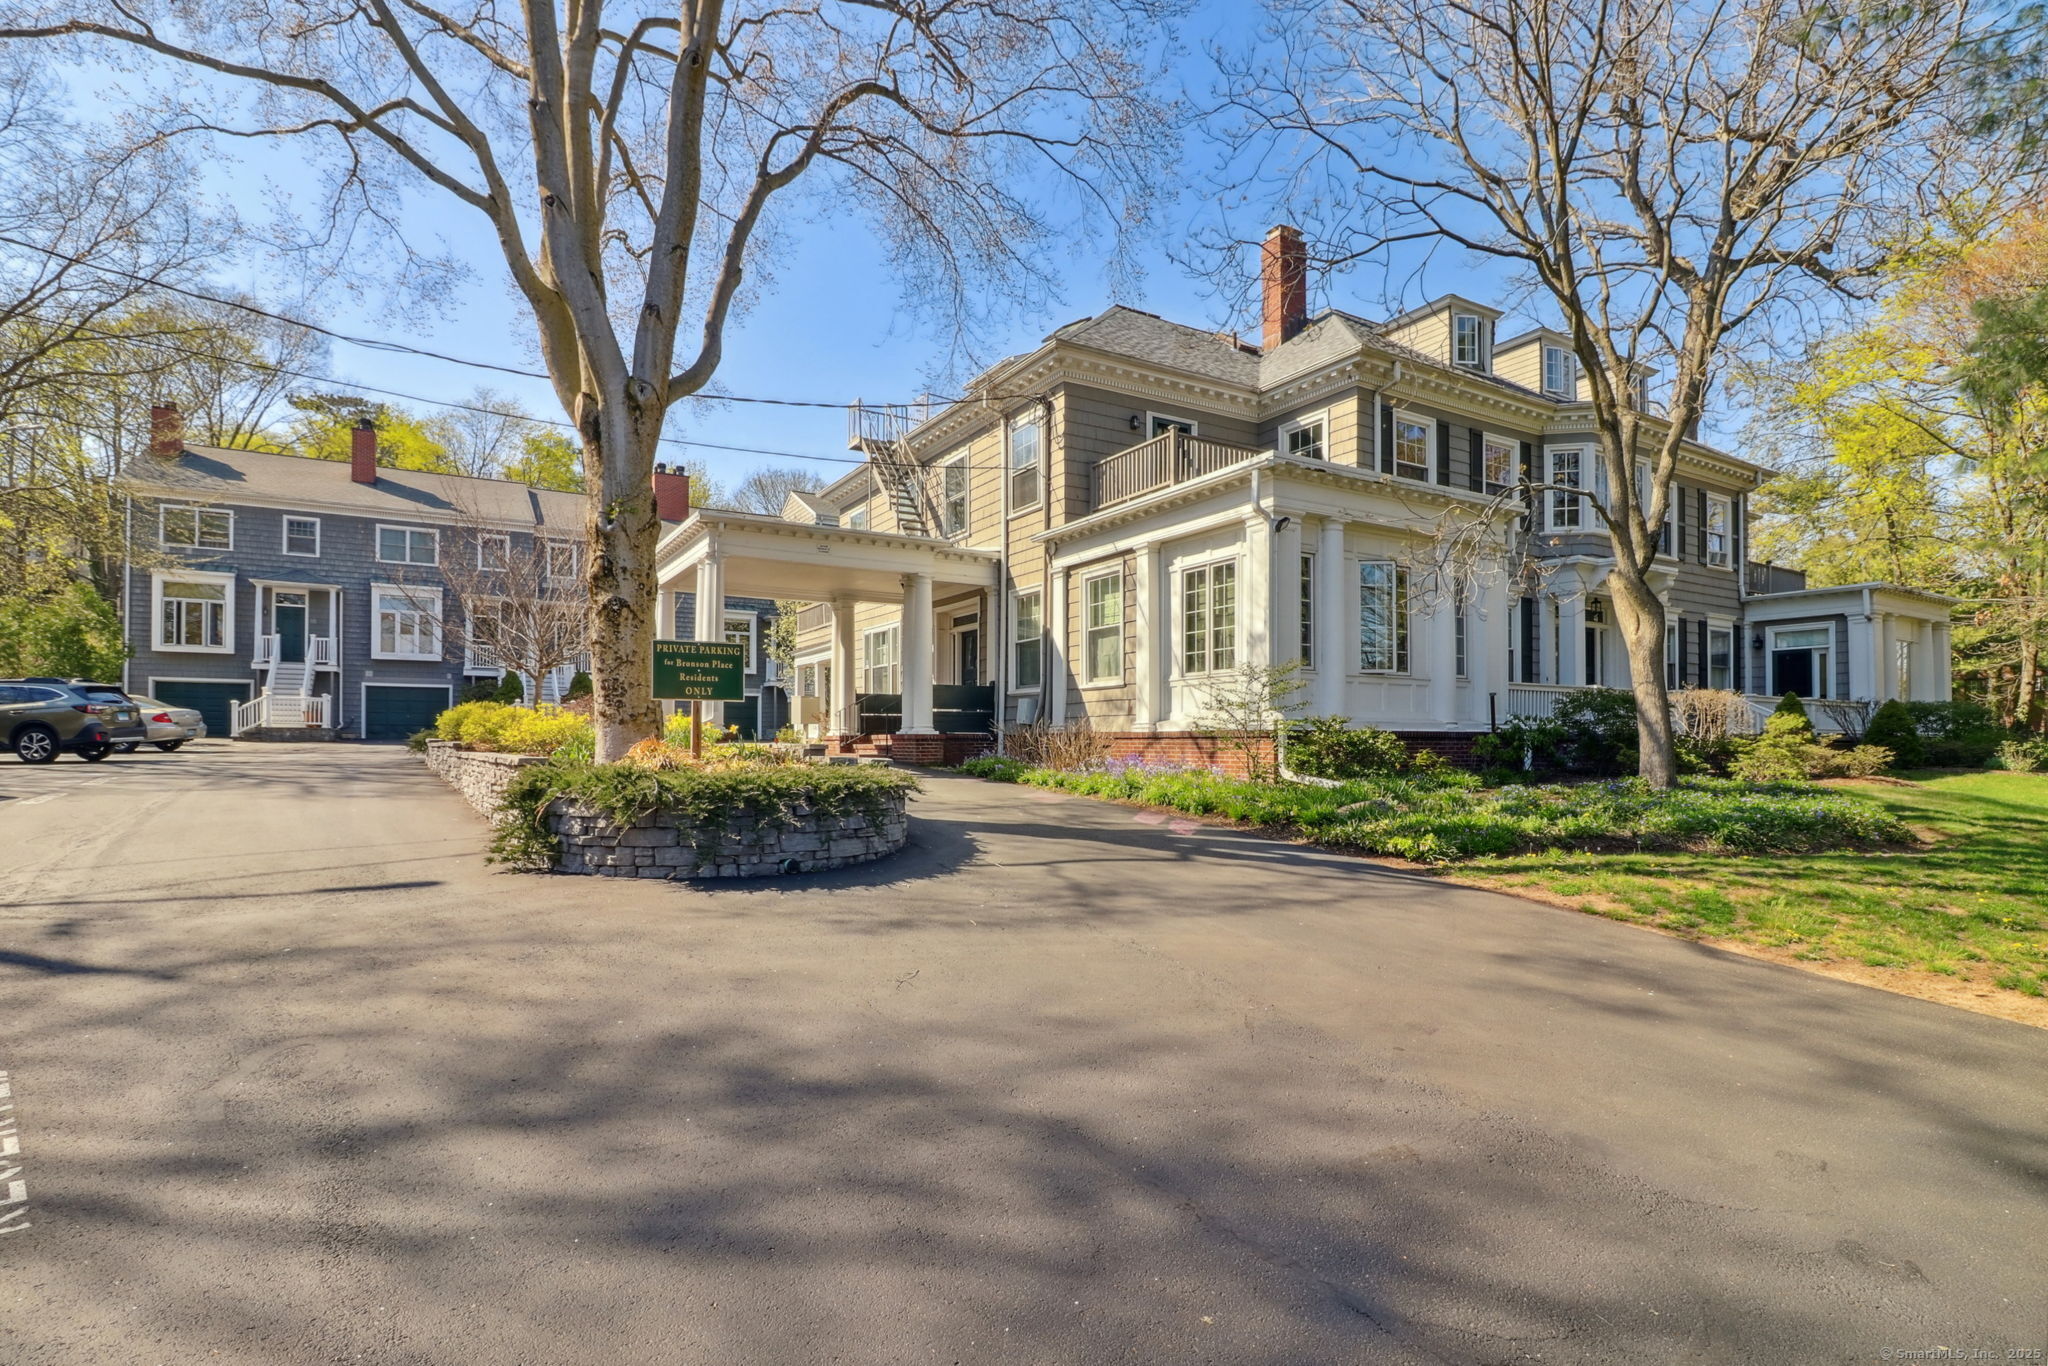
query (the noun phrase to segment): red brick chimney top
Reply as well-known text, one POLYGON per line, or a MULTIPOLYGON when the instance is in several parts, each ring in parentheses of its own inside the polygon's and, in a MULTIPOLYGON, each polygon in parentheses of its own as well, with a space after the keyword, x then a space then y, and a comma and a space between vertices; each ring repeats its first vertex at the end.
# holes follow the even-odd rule
POLYGON ((150 428, 149 455, 159 459, 174 459, 181 455, 184 445, 183 415, 175 405, 157 405, 150 408, 150 428))
POLYGON ((1280 224, 1271 228, 1261 248, 1262 330, 1263 349, 1268 353, 1298 333, 1306 321, 1307 311, 1306 279, 1306 250, 1300 232, 1291 225, 1280 224))
POLYGON ((681 465, 671 466, 659 464, 654 466, 653 481, 656 509, 659 520, 666 522, 679 522, 687 519, 691 514, 690 480, 686 469, 681 465))
POLYGON ((374 424, 368 417, 358 421, 351 433, 351 480, 361 484, 374 484, 376 480, 377 432, 374 424))

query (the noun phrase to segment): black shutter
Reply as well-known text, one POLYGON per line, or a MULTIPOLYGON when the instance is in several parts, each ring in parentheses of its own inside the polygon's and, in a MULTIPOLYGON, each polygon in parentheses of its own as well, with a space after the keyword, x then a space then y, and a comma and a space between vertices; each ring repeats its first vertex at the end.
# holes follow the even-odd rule
POLYGON ((1699 560, 1704 563, 1707 559, 1708 552, 1707 539, 1707 491, 1699 488, 1696 492, 1696 514, 1699 531, 1699 560))
POLYGON ((1451 427, 1448 422, 1440 420, 1437 425, 1436 480, 1441 486, 1451 484, 1451 455, 1450 451, 1451 427))
POLYGON ((1525 596, 1522 600, 1521 629, 1522 642, 1521 649, 1522 682, 1534 683, 1540 677, 1537 668, 1540 599, 1525 596))
POLYGON ((1484 491, 1484 438, 1480 429, 1474 428, 1468 430, 1468 487, 1475 491, 1484 491))
POLYGON ((1746 632, 1739 621, 1731 630, 1731 688, 1738 693, 1745 692, 1745 678, 1747 658, 1746 632))
POLYGON ((1525 441, 1521 443, 1520 459, 1521 463, 1521 477, 1525 484, 1534 484, 1536 480, 1534 443, 1525 441))
POLYGON ((1704 687, 1711 683, 1709 648, 1711 627, 1710 623, 1702 621, 1698 627, 1698 667, 1695 677, 1696 685, 1704 687))
POLYGON ((1688 557, 1688 500, 1685 489, 1674 482, 1671 487, 1670 504, 1674 510, 1675 527, 1671 554, 1674 559, 1682 561, 1688 557))
POLYGON ((1380 471, 1384 474, 1392 474, 1394 470, 1394 410, 1392 406, 1382 403, 1380 411, 1380 471))

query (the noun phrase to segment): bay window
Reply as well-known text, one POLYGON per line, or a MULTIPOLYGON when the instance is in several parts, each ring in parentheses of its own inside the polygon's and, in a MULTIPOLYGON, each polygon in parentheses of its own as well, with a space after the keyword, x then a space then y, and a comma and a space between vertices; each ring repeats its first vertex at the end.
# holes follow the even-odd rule
POLYGON ((1570 531, 1582 529, 1584 523, 1584 496, 1569 490, 1585 487, 1585 465, 1586 453, 1581 447, 1550 448, 1546 453, 1548 465, 1547 482, 1553 486, 1548 492, 1546 500, 1546 529, 1552 531, 1570 531))

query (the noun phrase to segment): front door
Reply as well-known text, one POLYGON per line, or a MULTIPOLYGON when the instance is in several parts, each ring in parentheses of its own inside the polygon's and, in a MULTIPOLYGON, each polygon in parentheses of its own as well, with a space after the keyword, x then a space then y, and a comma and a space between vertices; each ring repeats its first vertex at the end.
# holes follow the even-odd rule
POLYGON ((965 687, 979 685, 979 647, 980 633, 978 628, 957 631, 957 682, 965 687))
POLYGON ((276 591, 273 600, 273 631, 278 636, 280 661, 292 663, 304 662, 306 656, 307 596, 304 592, 276 591))
POLYGON ((1772 657, 1774 689, 1780 696, 1789 692, 1804 698, 1816 697, 1814 670, 1814 655, 1812 651, 1804 649, 1774 651, 1772 657))

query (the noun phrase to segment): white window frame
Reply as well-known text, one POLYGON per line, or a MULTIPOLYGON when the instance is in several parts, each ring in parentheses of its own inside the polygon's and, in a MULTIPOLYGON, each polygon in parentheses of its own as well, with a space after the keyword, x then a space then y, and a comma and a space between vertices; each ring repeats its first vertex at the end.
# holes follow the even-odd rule
POLYGON ((399 564, 417 567, 439 567, 439 529, 409 524, 376 524, 373 533, 373 549, 376 562, 382 564, 399 564), (411 558, 401 559, 387 559, 384 554, 383 534, 388 530, 407 533, 407 552, 410 557, 413 542, 412 537, 414 533, 424 533, 432 538, 433 558, 427 562, 411 558))
POLYGON ((1408 569, 1396 561, 1382 558, 1366 558, 1359 561, 1358 596, 1359 668, 1361 673, 1384 676, 1402 676, 1412 672, 1412 593, 1408 569), (1378 595, 1382 590, 1391 597, 1390 623, 1392 628, 1389 658, 1383 663, 1368 659, 1365 623, 1367 593, 1378 595), (1383 572, 1391 576, 1384 586, 1368 583, 1368 577, 1383 572))
POLYGON ((1543 343, 1541 360, 1543 392, 1553 397, 1571 400, 1576 399, 1576 359, 1569 349, 1543 343), (1553 374, 1553 363, 1562 371, 1561 376, 1553 374))
POLYGON ((758 671, 759 612, 728 610, 722 616, 721 639, 731 644, 732 629, 735 623, 743 623, 746 629, 745 652, 743 673, 754 673, 758 671))
POLYGON ((1470 680, 1470 664, 1469 655, 1470 633, 1467 609, 1461 606, 1455 609, 1453 617, 1454 635, 1454 678, 1459 681, 1470 680))
POLYGON ((1196 420, 1179 414, 1154 411, 1148 411, 1145 416, 1146 439, 1151 440, 1165 434, 1167 430, 1175 428, 1183 429, 1188 436, 1198 436, 1200 423, 1196 420))
POLYGON ((1577 532, 1585 530, 1586 467, 1591 452, 1589 447, 1574 445, 1545 447, 1545 477, 1544 522, 1546 532, 1577 532), (1568 484, 1558 476, 1558 457, 1569 454, 1577 459, 1577 467, 1573 481, 1568 484), (1563 487, 1577 488, 1583 491, 1576 494, 1564 492, 1563 487), (1567 512, 1571 515, 1567 522, 1562 515, 1567 512))
POLYGON ((940 518, 942 534, 950 539, 967 534, 970 525, 971 509, 971 474, 964 451, 947 459, 939 465, 940 487, 940 518), (957 476, 958 492, 952 487, 957 476), (958 516, 953 515, 956 502, 958 506, 958 516))
POLYGON ((1277 435, 1277 446, 1280 453, 1302 459, 1310 459, 1327 462, 1329 453, 1329 429, 1328 414, 1326 410, 1301 416, 1282 424, 1277 435), (1294 452, 1289 447, 1289 438, 1296 434, 1312 430, 1316 430, 1310 452, 1294 452))
POLYGON ((444 657, 445 643, 441 626, 443 603, 441 589, 379 582, 370 584, 369 619, 370 658, 377 660, 423 662, 440 662, 444 657), (384 611, 381 600, 387 592, 415 602, 432 601, 432 607, 416 606, 404 609, 419 614, 427 630, 432 632, 432 653, 389 651, 381 649, 381 621, 384 611))
POLYGON ((1483 432, 1480 453, 1482 490, 1489 494, 1497 494, 1519 483, 1518 463, 1520 456, 1520 442, 1513 438, 1483 432), (1495 447, 1504 447, 1506 451, 1506 478, 1497 482, 1490 477, 1489 460, 1495 447))
POLYGON ((1453 364, 1476 369, 1484 369, 1486 352, 1485 319, 1479 314, 1453 312, 1450 331, 1453 364), (1470 357, 1464 354, 1466 338, 1462 333, 1462 324, 1470 323, 1470 357))
POLYGON ((1010 637, 1010 692, 1016 694, 1034 694, 1042 691, 1045 675, 1044 593, 1042 588, 1013 591, 1011 596, 1010 637), (1022 651, 1027 647, 1036 651, 1033 657, 1037 681, 1028 684, 1020 683, 1022 651), (1023 608, 1027 601, 1032 604, 1038 628, 1027 636, 1022 629, 1025 619, 1023 608))
POLYGON ((1732 546, 1733 500, 1729 496, 1708 491, 1706 495, 1706 519, 1702 532, 1705 549, 1705 563, 1710 567, 1732 569, 1732 546), (1721 519, 1719 531, 1715 531, 1714 520, 1717 510, 1721 519), (1717 551, 1714 544, 1718 534, 1720 544, 1717 551))
POLYGON ((1732 690, 1734 686, 1738 634, 1732 620, 1709 618, 1707 622, 1706 665, 1705 686, 1711 689, 1732 690), (1727 643, 1726 664, 1722 666, 1724 677, 1716 682, 1715 641, 1717 636, 1725 636, 1727 643))
POLYGON ((1183 677, 1197 677, 1236 670, 1241 653, 1241 579, 1238 558, 1231 556, 1182 567, 1177 572, 1174 623, 1178 672, 1183 677), (1220 644, 1222 633, 1214 592, 1219 570, 1228 568, 1231 591, 1228 624, 1229 639, 1220 644), (1191 580, 1199 580, 1203 593, 1200 627, 1201 644, 1198 651, 1190 645, 1189 588, 1191 580))
POLYGON ((487 643, 478 639, 491 633, 482 630, 480 625, 483 621, 496 618, 504 600, 493 597, 464 603, 464 675, 496 673, 502 677, 506 666, 491 657, 487 643))
POLYGON ((900 695, 902 691, 902 663, 900 623, 890 623, 862 631, 859 673, 862 695, 900 695), (889 661, 881 666, 870 662, 873 656, 872 643, 883 636, 890 639, 889 661), (886 671, 891 687, 872 688, 870 675, 878 668, 886 671))
POLYGON ((503 572, 509 570, 511 558, 511 536, 499 533, 480 533, 477 538, 476 547, 477 570, 488 572, 503 572), (487 542, 496 543, 502 548, 502 554, 499 564, 493 565, 486 563, 484 551, 487 542))
POLYGON ((864 530, 868 528, 869 522, 868 502, 864 501, 846 510, 841 520, 845 529, 864 530))
POLYGON ((163 504, 159 508, 159 543, 163 548, 226 552, 234 549, 234 528, 235 514, 231 509, 219 508, 200 504, 163 504), (193 539, 189 542, 174 542, 168 538, 167 519, 170 513, 188 513, 192 519, 193 539), (226 536, 222 544, 210 544, 205 542, 202 535, 203 519, 208 516, 218 516, 226 519, 226 536))
POLYGON ((1828 638, 1825 646, 1784 647, 1803 649, 1823 657, 1824 665, 1814 670, 1816 689, 1810 700, 1829 700, 1833 697, 1836 636, 1832 622, 1805 622, 1766 627, 1765 665, 1774 694, 1781 696, 1785 690, 1780 687, 1776 672, 1775 656, 1781 649, 1778 642, 1781 635, 1817 631, 1824 632, 1828 638))
POLYGON ((281 539, 280 544, 281 554, 304 558, 319 558, 321 553, 322 535, 321 518, 305 514, 285 513, 280 518, 281 539), (291 527, 294 522, 308 523, 312 526, 313 546, 312 551, 296 551, 291 548, 291 527))
POLYGON ((1395 477, 1426 482, 1432 482, 1436 459, 1437 421, 1418 414, 1406 412, 1397 408, 1393 414, 1393 473, 1395 477), (1404 422, 1415 424, 1422 427, 1424 454, 1419 473, 1406 472, 1417 467, 1411 462, 1404 462, 1401 455, 1401 429, 1404 422))
POLYGON ((1005 428, 1004 455, 1004 471, 1006 495, 1009 502, 1009 515, 1014 517, 1039 508, 1044 501, 1046 481, 1046 432, 1042 414, 1035 412, 1011 419, 1005 428), (1017 436, 1027 427, 1035 432, 1034 449, 1030 463, 1017 463, 1017 436), (1031 480, 1030 497, 1019 498, 1019 477, 1028 472, 1031 480))
POLYGON ((1316 624, 1314 610, 1316 594, 1316 579, 1315 570, 1317 559, 1315 552, 1302 552, 1299 557, 1299 657, 1303 668, 1313 668, 1316 624))
POLYGON ((544 581, 551 583, 565 582, 573 584, 579 580, 581 571, 582 546, 577 541, 558 538, 544 539, 542 564, 544 581), (568 558, 567 575, 557 572, 557 553, 566 551, 568 558))
POLYGON ((236 598, 236 577, 231 573, 190 570, 158 570, 152 572, 151 635, 152 649, 158 652, 228 655, 235 652, 236 598), (217 645, 196 645, 165 642, 163 628, 164 588, 166 581, 222 584, 226 591, 221 605, 222 643, 217 645))
POLYGON ((1120 566, 1087 573, 1080 581, 1083 686, 1110 687, 1121 685, 1126 679, 1125 640, 1125 623, 1126 613, 1124 569, 1120 566), (1091 618, 1093 585, 1113 581, 1116 585, 1113 595, 1106 600, 1114 604, 1115 621, 1097 624, 1091 618), (1116 644, 1116 666, 1114 672, 1096 672, 1095 637, 1106 633, 1114 636, 1116 644))
POLYGON ((1678 688, 1681 675, 1679 617, 1667 612, 1665 651, 1666 690, 1678 688))

